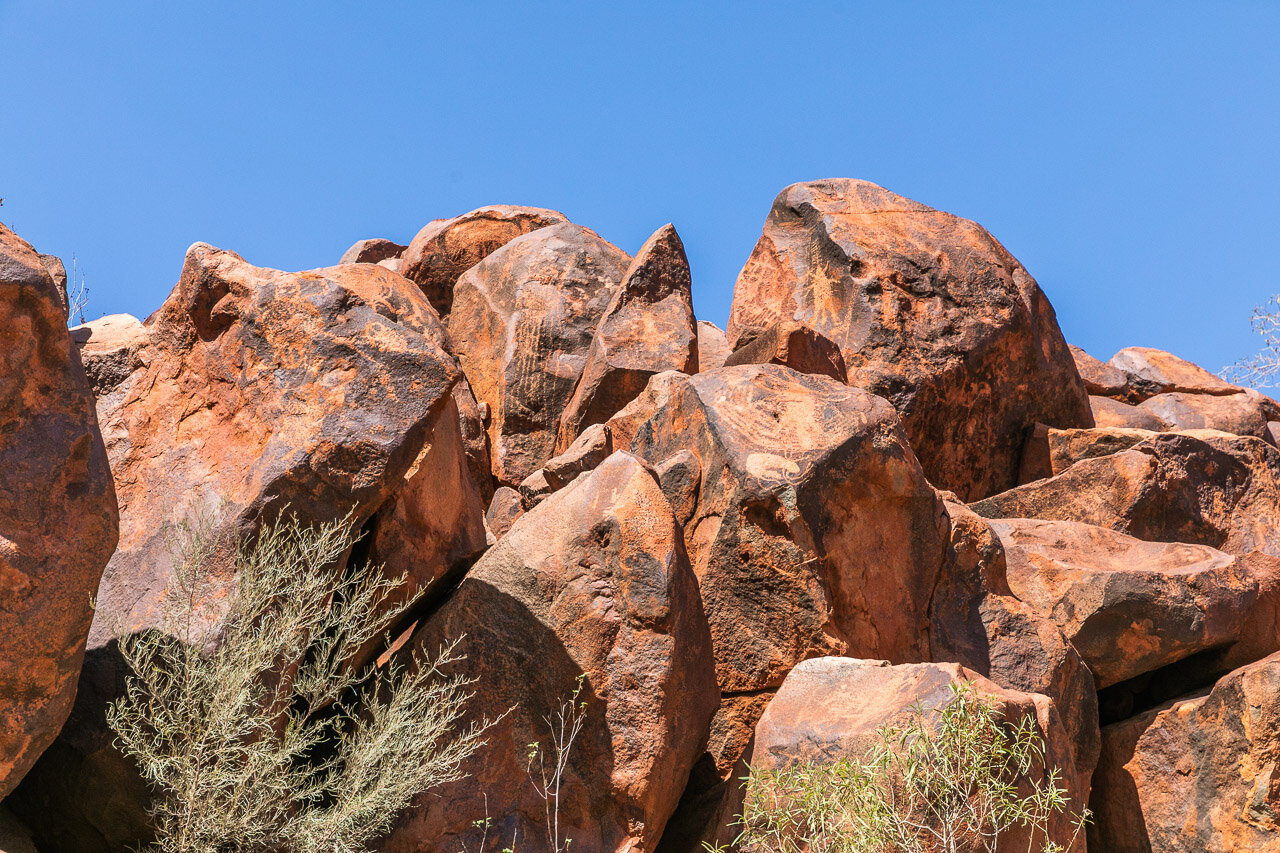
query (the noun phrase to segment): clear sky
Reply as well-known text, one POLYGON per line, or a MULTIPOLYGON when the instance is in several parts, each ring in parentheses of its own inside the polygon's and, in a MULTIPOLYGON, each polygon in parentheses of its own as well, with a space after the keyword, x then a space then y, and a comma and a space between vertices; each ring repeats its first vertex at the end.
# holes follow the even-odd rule
POLYGON ((329 265, 356 239, 382 235, 405 243, 425 222, 495 202, 555 207, 632 253, 657 226, 674 221, 691 257, 697 314, 724 325, 735 280, 777 191, 791 182, 834 176, 860 177, 983 224, 1020 258, 1050 296, 1067 338, 1104 359, 1126 344, 1167 348, 1215 370, 1253 349, 1248 310, 1280 289, 1280 2, 867 3, 377 2, 78 2, 0 0, 0 218, 44 252, 76 257, 91 290, 88 316, 125 311, 146 317, 176 282, 187 245, 199 240, 237 251, 255 264, 293 270, 329 265))

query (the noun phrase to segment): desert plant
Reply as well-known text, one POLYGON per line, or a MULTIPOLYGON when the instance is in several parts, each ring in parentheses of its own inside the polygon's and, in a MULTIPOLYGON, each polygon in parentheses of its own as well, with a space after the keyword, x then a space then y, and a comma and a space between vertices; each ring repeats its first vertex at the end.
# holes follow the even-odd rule
POLYGON ((1275 388, 1280 378, 1280 295, 1273 297, 1262 305, 1255 307, 1251 316, 1251 327, 1263 340, 1261 349, 1252 356, 1223 369, 1220 374, 1224 379, 1237 384, 1260 388, 1275 388))
POLYGON ((262 851, 292 853, 355 853, 388 829, 398 813, 420 792, 461 777, 460 765, 481 743, 483 725, 460 727, 468 683, 441 671, 455 659, 452 646, 410 664, 352 665, 413 603, 403 592, 404 579, 389 579, 375 567, 341 573, 333 569, 357 540, 347 519, 311 527, 289 519, 265 526, 250 543, 213 535, 207 523, 187 527, 170 586, 162 629, 121 636, 119 647, 132 672, 124 695, 111 706, 108 717, 122 751, 134 759, 155 792, 152 814, 157 834, 153 850, 174 853, 262 851), (214 571, 230 560, 234 572, 214 571))
MULTIPOLYGON (((1056 767, 1034 781, 1027 775, 1044 764, 1044 745, 1030 716, 1016 723, 1003 722, 996 707, 966 682, 953 686, 949 702, 932 712, 915 706, 906 725, 880 728, 877 740, 862 757, 822 761, 800 761, 779 769, 753 769, 749 772, 744 810, 737 825, 742 829, 732 846, 749 853, 995 853, 1012 828, 1020 828, 1029 836, 1028 849, 1052 853, 1070 848, 1076 838, 1050 839, 1050 820, 1069 806, 1056 767)), ((1073 830, 1078 835, 1088 815, 1083 812, 1073 830)))

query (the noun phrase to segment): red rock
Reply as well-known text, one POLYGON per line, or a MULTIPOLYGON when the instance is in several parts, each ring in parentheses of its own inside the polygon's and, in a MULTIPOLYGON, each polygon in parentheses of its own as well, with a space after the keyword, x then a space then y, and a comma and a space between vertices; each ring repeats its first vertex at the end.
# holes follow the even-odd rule
POLYGON ((486 523, 495 538, 499 539, 505 535, 514 523, 524 512, 520 493, 516 490, 509 487, 499 487, 495 492, 486 513, 486 523))
POLYGON ((1256 391, 1244 390, 1239 393, 1219 395, 1173 392, 1160 394, 1150 397, 1140 404, 1139 408, 1149 411, 1175 430, 1212 429, 1235 434, 1269 438, 1266 413, 1264 409, 1264 397, 1256 391))
POLYGON ((1068 345, 1080 376, 1089 394, 1118 399, 1125 399, 1128 395, 1128 378, 1125 373, 1095 358, 1080 348, 1073 345, 1068 345))
POLYGON ((576 225, 564 224, 539 229, 509 242, 468 271, 458 280, 449 327, 451 341, 477 399, 489 406, 491 414, 488 427, 493 474, 499 485, 515 486, 555 455, 558 425, 582 374, 597 325, 616 295, 631 258, 589 230, 576 225))
POLYGON ((840 346, 851 384, 888 398, 898 410, 911 443, 931 481, 971 501, 1015 485, 1025 429, 1038 422, 1057 427, 1092 426, 1087 395, 1047 299, 1023 266, 978 224, 926 207, 864 181, 834 179, 790 186, 776 198, 761 237, 737 281, 727 336, 736 342, 745 330, 791 319, 806 324, 840 346))
POLYGON ((61 259, 54 255, 49 254, 37 253, 42 264, 53 281, 58 297, 66 315, 70 318, 71 307, 68 289, 68 276, 64 265, 61 259))
POLYGON ((402 274, 416 283, 442 318, 447 318, 451 311, 455 284, 462 274, 514 238, 544 227, 568 222, 567 218, 558 212, 539 208, 497 205, 477 209, 457 217, 432 221, 422 228, 402 255, 402 274))
POLYGON ((707 626, 677 524, 650 470, 630 454, 616 453, 590 473, 530 510, 482 559, 413 641, 421 648, 433 649, 445 638, 461 638, 462 670, 478 677, 466 713, 475 718, 501 718, 487 734, 487 743, 464 767, 471 777, 423 796, 380 849, 390 852, 447 853, 476 848, 482 833, 472 822, 490 816, 489 841, 506 847, 518 833, 519 850, 545 852, 544 805, 525 775, 529 743, 550 742, 543 717, 572 696, 578 675, 585 675, 586 726, 573 747, 561 797, 560 826, 575 850, 653 850, 705 743, 707 726, 718 702, 707 626))
POLYGON ((613 452, 611 436, 607 426, 601 423, 587 427, 570 446, 567 450, 547 462, 542 470, 549 485, 555 490, 562 488, 581 474, 594 469, 613 452))
POLYGON ((668 223, 652 235, 640 249, 623 276, 621 286, 599 323, 587 354, 582 374, 560 420, 557 450, 567 449, 587 426, 603 423, 641 393, 652 375, 669 369, 694 374, 698 368, 698 345, 692 302, 690 273, 683 245, 673 226, 668 223))
POLYGON ((1275 757, 1280 750, 1280 655, 1274 655, 1228 674, 1206 693, 1181 699, 1104 728, 1102 758, 1095 776, 1092 803, 1095 819, 1089 833, 1089 849, 1121 853, 1232 853, 1239 851, 1280 851, 1280 814, 1277 810, 1275 757))
POLYGON ((1129 347, 1118 352, 1109 360, 1108 365, 1126 375, 1132 402, 1140 402, 1157 394, 1172 392, 1183 392, 1197 394, 1231 394, 1241 390, 1198 366, 1161 350, 1142 347, 1129 347))
MULTIPOLYGON (((710 623, 720 688, 727 695, 759 694, 777 687, 794 665, 805 658, 843 651, 904 661, 928 658, 928 603, 946 547, 946 518, 887 401, 826 377, 799 373, 777 364, 727 367, 694 376, 658 374, 625 417, 633 421, 631 451, 657 465, 686 449, 697 458, 700 475, 696 508, 683 529, 710 623), (651 404, 647 418, 637 410, 651 404)), ((734 716, 738 706, 725 704, 713 742, 743 744, 755 718, 734 716)), ((715 756, 722 772, 727 774, 739 756, 730 750, 715 756)), ((616 448, 626 432, 610 422, 616 448)))
POLYGON ((70 333, 96 397, 105 396, 121 384, 135 371, 142 367, 148 336, 145 326, 130 314, 113 314, 72 328, 70 333))
MULTIPOLYGON (((139 842, 142 784, 114 750, 101 714, 121 685, 111 644, 118 631, 156 628, 171 568, 173 526, 203 511, 215 514, 219 528, 251 531, 263 516, 287 509, 307 521, 331 521, 349 513, 372 533, 374 559, 384 559, 390 574, 408 573, 413 585, 427 585, 451 568, 452 559, 485 547, 481 505, 465 472, 456 412, 449 393, 461 374, 433 310, 413 284, 375 265, 353 264, 295 274, 254 267, 232 253, 196 243, 188 252, 179 285, 149 321, 141 366, 98 403, 121 509, 119 544, 98 589, 89 653, 74 714, 57 743, 26 780, 24 800, 40 814, 58 813, 66 850, 117 850, 139 842)), ((210 566, 210 579, 218 579, 221 566, 210 566)))
MULTIPOLYGON (((1002 720, 1015 724, 1030 717, 1045 745, 1046 764, 1061 769, 1066 779, 1074 778, 1070 748, 1055 707, 1049 697, 1004 689, 987 679, 956 664, 921 663, 889 666, 886 662, 835 657, 807 660, 792 670, 757 724, 750 765, 756 770, 778 770, 798 761, 826 762, 841 758, 861 758, 878 740, 881 727, 907 724, 918 710, 927 713, 943 706, 952 698, 951 685, 969 681, 981 697, 995 703, 1002 720)), ((1074 833, 1074 821, 1068 812, 1054 818, 1049 829, 1054 839, 1065 843, 1074 833)), ((1069 790, 1072 803, 1067 812, 1080 810, 1085 799, 1079 791, 1069 790)), ((1001 837, 1002 848, 1021 849, 1010 833, 1001 837)), ((1037 766, 1027 779, 1044 780, 1045 769, 1037 766)), ((1080 837, 1073 850, 1082 853, 1084 839, 1080 837)))
POLYGON ((793 321, 781 321, 759 332, 750 341, 734 350, 724 362, 725 367, 747 364, 778 364, 787 366, 799 372, 826 375, 843 383, 848 381, 844 361, 837 346, 831 341, 804 325, 793 321))
POLYGON ((339 261, 340 264, 355 263, 371 263, 376 264, 391 259, 398 259, 406 251, 407 247, 384 238, 373 238, 358 241, 354 244, 344 253, 339 261))
POLYGON ((1148 672, 1201 652, 1239 640, 1258 595, 1258 583, 1241 561, 1208 546, 1145 542, 1105 528, 1073 522, 999 518, 990 522, 1005 547, 1008 582, 1015 596, 1055 623, 1084 658, 1100 689, 1148 672))
POLYGON ((1149 541, 1174 542, 1207 545, 1241 557, 1256 549, 1280 557, 1280 451, 1260 438, 1166 433, 1152 436, 1126 450, 1095 458, 1080 459, 1055 477, 1027 484, 971 505, 975 512, 987 518, 1038 518, 1080 522, 1106 527, 1149 541))
POLYGON ((1131 428, 1155 431, 1164 431, 1170 426, 1151 410, 1105 397, 1091 396, 1089 400, 1095 426, 1099 428, 1131 428))
POLYGON ((728 341, 724 332, 713 323, 700 319, 697 323, 698 346, 699 354, 699 371, 704 372, 723 366, 731 351, 728 341))
POLYGON ((487 427, 489 415, 488 405, 477 401, 465 377, 461 377, 452 392, 453 400, 458 412, 459 426, 467 460, 468 470, 484 501, 491 500, 495 487, 491 471, 491 460, 487 427))
POLYGON ((92 393, 66 328, 66 308, 40 256, 12 231, 0 224, 0 521, 0 735, 0 797, 8 795, 52 742, 71 710, 92 615, 92 597, 117 540, 117 503, 107 459, 93 407, 92 393))

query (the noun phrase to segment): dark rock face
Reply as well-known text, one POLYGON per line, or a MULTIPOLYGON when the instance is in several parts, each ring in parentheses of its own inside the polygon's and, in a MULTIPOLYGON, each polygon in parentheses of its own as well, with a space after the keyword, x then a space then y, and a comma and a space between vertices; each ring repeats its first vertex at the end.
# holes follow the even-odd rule
POLYGON ((560 421, 583 374, 597 325, 615 299, 631 258, 589 230, 573 224, 545 227, 512 240, 462 275, 455 289, 449 327, 452 344, 477 400, 489 407, 488 433, 493 474, 498 484, 513 487, 555 455, 560 421))
POLYGON ((842 382, 848 381, 843 357, 834 343, 806 326, 792 321, 783 321, 758 332, 750 341, 734 350, 724 362, 725 366, 748 364, 782 364, 799 372, 825 375, 842 382))
POLYGON ((567 218, 558 212, 539 208, 497 205, 477 209, 457 217, 432 221, 422 228, 401 255, 402 265, 400 272, 419 286, 439 315, 447 318, 451 311, 455 284, 462 274, 514 238, 548 226, 567 223, 567 218))
POLYGON ((557 448, 566 449, 586 427, 601 424, 640 394, 652 375, 669 369, 694 374, 698 368, 698 338, 692 305, 691 278, 683 245, 673 226, 668 223, 652 235, 636 255, 624 275, 615 297, 602 317, 586 355, 586 362, 574 393, 561 416, 557 448))
POLYGON ((499 849, 518 836, 521 850, 547 851, 543 804, 525 774, 528 743, 550 743, 544 717, 572 697, 578 678, 584 678, 587 722, 571 753, 562 796, 561 831, 581 850, 653 850, 705 743, 707 727, 718 702, 707 624, 677 523, 651 471, 634 456, 617 452, 589 474, 533 508, 476 564, 456 592, 414 638, 417 646, 432 650, 444 639, 462 637, 463 667, 479 678, 468 713, 477 719, 502 717, 488 734, 488 743, 465 767, 472 777, 422 797, 384 845, 385 851, 452 851, 477 848, 482 832, 473 823, 493 814, 489 840, 499 849))
POLYGON ((40 254, 10 230, 0 224, 0 696, 0 796, 8 795, 52 742, 71 710, 93 611, 90 603, 118 535, 117 501, 87 379, 66 327, 66 305, 40 254))
POLYGON ((761 237, 737 281, 727 336, 734 341, 747 329, 795 319, 835 342, 843 355, 850 383, 887 398, 897 407, 909 439, 931 481, 972 501, 1015 485, 1024 430, 1038 422, 1057 427, 1092 426, 1087 394, 1047 299, 1025 269, 984 229, 972 222, 926 207, 864 181, 834 179, 790 186, 776 198, 761 237))
POLYGON ((369 263, 376 264, 388 260, 400 258, 408 247, 384 238, 373 238, 358 241, 354 244, 344 253, 339 261, 340 264, 355 263, 369 263))
POLYGON ((907 444, 892 408, 884 400, 826 377, 799 373, 777 364, 725 367, 692 377, 668 373, 655 376, 646 392, 611 422, 615 447, 631 432, 631 451, 659 466, 685 451, 697 459, 696 507, 683 530, 710 624, 720 687, 727 697, 712 735, 712 750, 723 774, 736 762, 761 706, 759 694, 776 688, 794 665, 806 658, 835 652, 908 661, 928 658, 928 603, 946 547, 946 522, 942 506, 907 444))

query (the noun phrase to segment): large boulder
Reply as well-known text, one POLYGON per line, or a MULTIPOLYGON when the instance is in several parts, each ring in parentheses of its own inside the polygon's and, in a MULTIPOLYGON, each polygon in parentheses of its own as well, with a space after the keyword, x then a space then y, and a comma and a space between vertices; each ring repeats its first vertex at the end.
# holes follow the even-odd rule
POLYGON ((727 698, 713 730, 712 749, 723 774, 729 772, 749 737, 764 692, 776 689, 794 665, 807 658, 836 652, 905 662, 928 659, 928 605, 946 547, 946 514, 907 442, 892 407, 884 400, 821 375, 802 374, 777 364, 725 367, 691 377, 667 372, 654 377, 645 393, 610 423, 615 448, 631 433, 631 451, 658 466, 685 451, 697 462, 696 506, 683 530, 711 627, 719 685, 727 698))
POLYGON ((467 655, 459 670, 477 678, 467 716, 495 720, 483 747, 463 766, 469 778, 423 795, 380 848, 391 853, 456 853, 459 849, 478 850, 485 835, 493 850, 517 844, 520 850, 548 853, 545 807, 526 774, 531 743, 552 749, 546 719, 572 698, 581 682, 586 724, 569 752, 559 800, 559 830, 576 851, 653 850, 706 743, 707 727, 718 701, 707 625, 677 523, 650 469, 632 455, 617 452, 593 471, 532 509, 473 567, 457 590, 413 638, 416 645, 430 651, 446 640, 461 638, 458 651, 467 655), (489 818, 488 832, 474 823, 489 818))
POLYGON ((388 260, 400 258, 408 247, 384 238, 371 238, 358 241, 345 251, 339 260, 339 264, 354 263, 366 263, 377 264, 388 260))
POLYGON ((1158 394, 1177 392, 1216 395, 1238 393, 1241 389, 1194 364, 1164 351, 1143 347, 1129 347, 1119 351, 1106 364, 1126 377, 1126 396, 1133 402, 1140 402, 1158 394))
POLYGON ((831 341, 808 327, 794 321, 784 320, 758 332, 747 342, 739 341, 739 345, 724 361, 725 366, 748 364, 781 364, 803 373, 826 375, 841 382, 847 382, 847 371, 838 347, 831 341))
POLYGON ((775 200, 760 239, 737 281, 728 328, 730 340, 785 319, 801 322, 838 344, 851 384, 888 398, 897 408, 910 441, 931 481, 972 501, 1015 485, 1024 431, 1037 422, 1059 427, 1090 426, 1092 421, 1085 389, 1046 297, 1020 263, 980 225, 924 206, 865 181, 833 179, 789 186, 775 200))
MULTIPOLYGON (((1044 781, 1047 769, 1057 767, 1066 781, 1075 778, 1070 745, 1053 702, 1046 696, 1009 690, 957 664, 920 663, 891 666, 884 661, 828 657, 805 661, 793 669, 764 712, 756 728, 750 761, 753 771, 779 770, 799 762, 827 763, 841 758, 860 759, 878 742, 881 728, 909 723, 915 714, 924 712, 926 721, 952 698, 952 686, 968 681, 979 696, 994 705, 1001 721, 1014 725, 1029 719, 1044 744, 1044 763, 1028 770, 1028 780, 1044 781)), ((1050 832, 1055 841, 1065 844, 1074 834, 1074 814, 1082 810, 1087 795, 1068 787, 1069 807, 1051 821, 1050 832)), ((1011 837, 1024 833, 1011 832, 1001 837, 1002 845, 1021 850, 1011 837)), ((1070 850, 1080 853, 1085 849, 1082 836, 1070 850)))
POLYGON ((1094 779, 1092 806, 1095 817, 1089 835, 1089 849, 1121 853, 1237 853, 1243 851, 1280 852, 1280 804, 1277 797, 1276 757, 1280 750, 1280 653, 1232 672, 1200 695, 1180 699, 1104 728, 1102 757, 1094 779))
POLYGON ((1056 476, 1031 482, 971 505, 975 512, 987 518, 1037 518, 1081 522, 1106 527, 1149 541, 1207 545, 1240 557, 1256 550, 1280 557, 1280 450, 1259 438, 1223 435, 1166 433, 1153 435, 1127 449, 1094 458, 1082 458, 1056 476))
POLYGON ((72 328, 69 333, 78 350, 95 396, 99 400, 109 395, 142 365, 149 334, 141 321, 129 314, 112 314, 72 328))
POLYGON ((614 300, 631 260, 626 254, 585 227, 561 223, 513 239, 458 278, 448 324, 451 342, 477 399, 488 406, 491 462, 498 485, 515 486, 555 455, 560 421, 582 376, 598 323, 614 300))
POLYGON ((1165 431, 1169 425, 1151 410, 1104 396, 1090 396, 1089 400, 1095 426, 1099 428, 1134 428, 1155 431, 1165 431))
POLYGON ((1109 529, 1075 522, 1025 519, 1000 519, 989 522, 1003 543, 1007 561, 1007 580, 1014 595, 1057 625, 1083 657, 1100 689, 1154 670, 1200 652, 1239 640, 1258 596, 1258 582, 1241 560, 1200 544, 1145 542, 1109 529))
POLYGON ((699 353, 698 366, 699 371, 708 371, 723 366, 731 351, 725 333, 712 322, 700 319, 697 323, 698 349, 699 353))
POLYGON ((1169 392, 1149 397, 1137 407, 1150 412, 1174 430, 1212 429, 1240 435, 1248 435, 1271 440, 1267 424, 1275 403, 1252 389, 1243 389, 1237 394, 1216 394, 1169 392))
MULTIPOLYGON (((62 735, 23 786, 20 807, 47 850, 117 850, 139 841, 145 795, 129 764, 115 752, 102 713, 121 687, 114 636, 162 626, 164 594, 172 573, 175 524, 204 517, 219 530, 252 531, 261 520, 284 511, 314 523, 347 517, 366 528, 369 558, 386 563, 390 575, 408 574, 413 587, 429 587, 485 547, 483 508, 466 469, 451 390, 461 374, 434 312, 413 284, 377 265, 354 264, 295 274, 254 267, 235 254, 197 243, 189 250, 179 284, 150 320, 139 367, 98 403, 121 508, 120 539, 98 591, 88 657, 74 711, 62 735), (48 812, 60 815, 56 827, 33 819, 48 812)), ((207 577, 216 584, 224 569, 212 564, 207 577)))
POLYGON ((401 273, 418 285, 441 317, 447 317, 451 313, 455 283, 462 274, 514 238, 546 226, 567 223, 567 218, 559 212, 538 208, 501 205, 480 208, 454 218, 433 220, 421 229, 401 255, 401 273))
POLYGON ((89 385, 66 327, 67 313, 54 282, 34 248, 0 224, 0 628, 0 798, 8 794, 53 741, 71 710, 93 612, 92 597, 118 539, 117 501, 89 385))
POLYGON ((698 337, 693 310, 690 271, 682 242, 671 223, 656 231, 637 253, 625 273, 614 298, 601 319, 588 350, 582 375, 561 417, 559 427, 557 448, 560 452, 569 447, 586 427, 602 423, 642 393, 651 375, 667 370, 695 373, 698 368, 698 337))
POLYGON ((1128 376, 1123 372, 1099 360, 1077 346, 1068 345, 1080 376, 1089 394, 1118 399, 1124 399, 1128 394, 1128 376))

